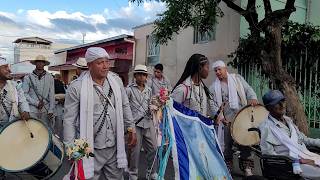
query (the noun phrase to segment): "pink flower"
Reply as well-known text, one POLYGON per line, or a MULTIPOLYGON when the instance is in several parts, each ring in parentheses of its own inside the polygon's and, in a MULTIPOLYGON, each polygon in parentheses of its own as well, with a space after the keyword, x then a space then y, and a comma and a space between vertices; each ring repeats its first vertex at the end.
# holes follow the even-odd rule
POLYGON ((168 90, 165 88, 161 88, 159 94, 159 101, 160 99, 161 103, 165 103, 169 98, 168 96, 169 94, 168 90))

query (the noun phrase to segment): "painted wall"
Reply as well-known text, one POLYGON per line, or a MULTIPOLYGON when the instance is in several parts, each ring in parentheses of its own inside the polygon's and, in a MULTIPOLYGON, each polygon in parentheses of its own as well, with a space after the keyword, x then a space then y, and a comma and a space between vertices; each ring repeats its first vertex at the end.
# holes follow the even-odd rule
MULTIPOLYGON (((193 43, 193 35, 194 31, 192 27, 183 30, 170 41, 169 41, 167 45, 160 45, 160 61, 164 66, 164 72, 168 77, 171 81, 172 85, 174 85, 180 77, 185 67, 185 65, 190 56, 195 53, 199 53, 203 54, 209 58, 211 64, 214 60, 221 59, 228 61, 227 56, 235 50, 238 45, 238 43, 240 32, 240 16, 228 7, 222 2, 220 5, 225 15, 219 21, 216 27, 216 31, 215 40, 206 43, 196 44, 193 43)), ((136 55, 135 64, 146 64, 147 57, 146 56, 146 39, 147 35, 150 35, 153 30, 153 23, 148 25, 142 26, 134 29, 134 35, 136 43, 136 55)), ((214 73, 210 72, 208 80, 207 78, 207 83, 211 83, 214 77, 214 73)), ((153 67, 149 67, 150 69, 153 67)))
MULTIPOLYGON (((291 14, 290 19, 290 20, 301 23, 305 23, 307 20, 307 0, 296 0, 295 4, 296 10, 296 11, 291 14)), ((241 17, 241 24, 240 31, 241 37, 243 37, 249 33, 249 29, 248 31, 249 26, 245 18, 241 17)), ((272 0, 271 3, 272 8, 273 12, 274 10, 283 9, 285 6, 286 0, 272 0)), ((258 14, 259 16, 259 21, 263 19, 265 14, 264 9, 263 0, 257 0, 257 6, 256 4, 258 14)), ((242 0, 241 3, 242 8, 246 8, 246 7, 248 0, 242 0)), ((317 9, 319 9, 320 8, 320 4, 319 0, 314 0, 312 1, 317 1, 318 5, 317 9)))
POLYGON ((311 23, 315 25, 316 25, 320 26, 320 0, 309 0, 310 2, 309 6, 308 6, 310 10, 309 15, 310 13, 309 22, 311 23))

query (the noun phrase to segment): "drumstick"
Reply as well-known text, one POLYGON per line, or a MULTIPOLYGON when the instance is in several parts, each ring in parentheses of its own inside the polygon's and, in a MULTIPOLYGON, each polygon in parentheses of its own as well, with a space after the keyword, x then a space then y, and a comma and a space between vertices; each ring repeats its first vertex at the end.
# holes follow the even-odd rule
POLYGON ((226 104, 226 102, 223 102, 216 113, 212 120, 215 121, 216 121, 221 112, 222 110, 223 112, 224 107, 226 104))
POLYGON ((27 128, 30 133, 30 137, 33 138, 34 137, 33 133, 32 133, 30 128, 26 120, 24 120, 25 124, 27 128))

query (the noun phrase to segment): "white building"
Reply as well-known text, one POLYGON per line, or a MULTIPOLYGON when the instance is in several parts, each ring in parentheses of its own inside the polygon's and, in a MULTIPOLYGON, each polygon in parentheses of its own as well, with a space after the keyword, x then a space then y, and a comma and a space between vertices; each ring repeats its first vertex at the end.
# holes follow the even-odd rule
MULTIPOLYGON (((218 20, 218 24, 214 27, 214 31, 201 33, 196 28, 190 27, 181 31, 178 35, 173 36, 172 40, 168 41, 167 45, 157 45, 151 33, 154 29, 154 24, 152 23, 147 24, 135 27, 134 29, 135 45, 135 64, 145 64, 150 67, 158 63, 162 63, 164 66, 164 72, 171 81, 172 85, 174 85, 180 77, 190 56, 195 53, 199 53, 208 57, 211 64, 214 60, 221 59, 228 61, 228 57, 238 46, 240 34, 240 15, 229 8, 222 2, 220 5, 224 14, 222 18, 218 20)), ((211 71, 208 78, 206 81, 211 83, 215 74, 211 71)))
POLYGON ((58 50, 59 49, 70 47, 74 45, 75 44, 67 44, 55 43, 45 39, 38 37, 27 37, 25 38, 21 38, 17 39, 13 42, 14 44, 14 63, 11 68, 13 73, 16 74, 21 74, 30 73, 35 68, 29 61, 34 59, 38 55, 43 55, 50 61, 50 65, 62 64, 66 62, 56 62, 54 56, 54 51, 58 50))

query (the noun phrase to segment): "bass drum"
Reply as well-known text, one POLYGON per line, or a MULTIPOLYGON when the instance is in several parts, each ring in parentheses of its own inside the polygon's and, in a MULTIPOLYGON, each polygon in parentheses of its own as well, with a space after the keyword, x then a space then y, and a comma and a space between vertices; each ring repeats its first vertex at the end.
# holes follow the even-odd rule
POLYGON ((55 174, 60 167, 63 161, 64 155, 64 146, 62 142, 55 136, 52 133, 47 126, 38 120, 34 119, 30 119, 26 122, 21 120, 11 122, 5 126, 3 128, 0 133, 0 169, 6 172, 11 173, 27 175, 31 176, 37 179, 48 179, 55 174), (33 137, 29 134, 31 130, 33 137))
POLYGON ((258 127, 267 117, 269 113, 263 105, 258 105, 254 106, 248 105, 241 109, 236 115, 231 125, 231 135, 235 142, 238 144, 245 146, 251 146, 259 144, 260 140, 258 131, 249 131, 250 128, 258 128, 258 127))

